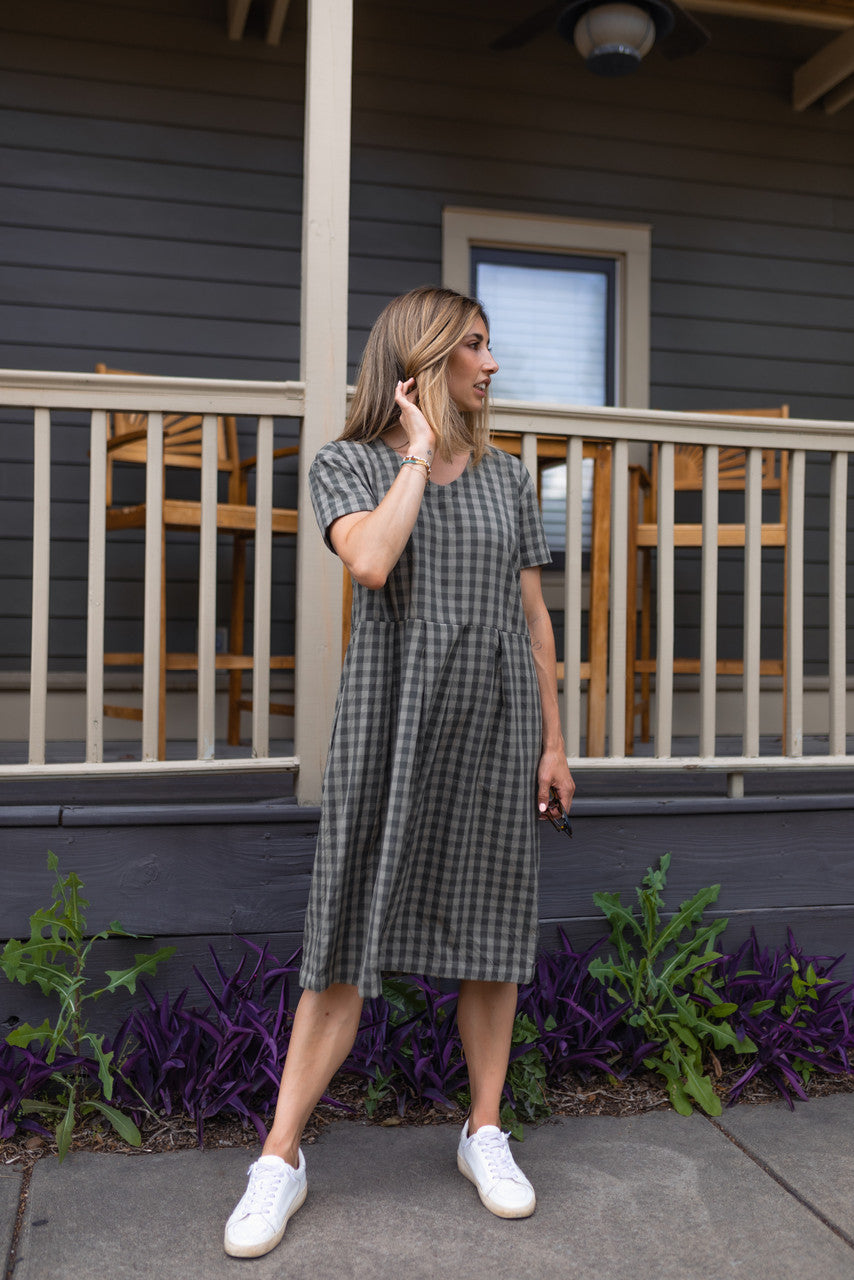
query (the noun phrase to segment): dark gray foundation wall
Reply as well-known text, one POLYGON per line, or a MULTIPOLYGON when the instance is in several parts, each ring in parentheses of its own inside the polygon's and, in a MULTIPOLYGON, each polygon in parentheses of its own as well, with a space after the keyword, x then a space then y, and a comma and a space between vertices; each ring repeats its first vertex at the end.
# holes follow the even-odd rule
MULTIPOLYGON (((26 793, 0 795, 0 849, 5 883, 0 908, 0 937, 28 936, 28 915, 50 902, 53 878, 47 867, 47 851, 54 851, 65 874, 75 871, 83 883, 92 933, 118 919, 125 928, 148 938, 104 942, 92 949, 91 973, 130 964, 135 953, 170 944, 177 950, 148 984, 156 996, 189 988, 190 1003, 208 1004, 197 970, 216 984, 211 947, 225 970, 231 972, 251 940, 285 962, 299 946, 320 811, 295 805, 287 778, 234 778, 206 782, 176 779, 169 783, 67 783, 65 799, 47 798, 50 787, 31 784, 26 793)), ((571 843, 544 824, 540 892, 541 945, 555 946, 561 928, 579 951, 608 933, 592 899, 596 891, 620 892, 628 903, 647 868, 668 851, 672 854, 666 904, 673 909, 702 886, 722 884, 714 912, 730 920, 722 945, 734 949, 755 928, 763 945, 780 945, 790 928, 807 953, 846 956, 840 972, 849 977, 854 959, 854 850, 851 842, 854 779, 813 775, 798 779, 797 791, 781 774, 750 778, 744 799, 727 799, 722 776, 654 781, 634 773, 619 783, 591 774, 583 776, 573 814, 575 835, 571 843)), ((0 977, 0 1031, 4 1034, 20 1021, 38 1022, 52 1013, 50 1000, 0 977)), ((124 993, 105 998, 90 1009, 92 1028, 110 1033, 144 996, 124 993)))

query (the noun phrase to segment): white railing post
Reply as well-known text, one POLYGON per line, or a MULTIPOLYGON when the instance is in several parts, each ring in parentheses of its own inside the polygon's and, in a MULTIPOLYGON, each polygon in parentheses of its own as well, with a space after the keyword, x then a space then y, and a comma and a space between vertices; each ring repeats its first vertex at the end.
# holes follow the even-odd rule
POLYGON ((45 760, 46 734, 50 564, 50 411, 36 408, 34 417, 33 495, 32 598, 29 718, 29 763, 42 765, 45 760))
POLYGON ((805 450, 799 449, 791 452, 789 460, 789 501, 787 521, 786 586, 785 687, 786 755, 791 756, 803 755, 804 623, 804 545, 805 487, 805 450))
POLYGON ((704 451, 703 464, 703 512, 702 551, 700 697, 699 755, 709 757, 715 754, 716 734, 717 632, 719 481, 719 452, 717 446, 707 446, 704 451))
POLYGON ((319 803, 324 759, 331 728, 335 690, 341 666, 342 568, 325 547, 315 527, 309 498, 308 471, 318 447, 341 431, 346 407, 347 365, 347 316, 352 30, 352 0, 308 0, 301 282, 302 378, 305 384, 305 407, 299 457, 299 495, 300 529, 297 541, 297 590, 295 700, 295 741, 300 764, 296 797, 301 804, 319 803))
POLYGON ((198 654, 197 728, 197 759, 210 760, 215 756, 216 644, 217 528, 217 418, 205 413, 202 424, 200 545, 199 552, 198 654))
POLYGON ((846 746, 846 522, 848 454, 835 451, 831 465, 829 527, 829 580, 828 584, 829 624, 829 752, 834 755, 845 754, 846 746))
POLYGON ((521 460, 536 485, 538 481, 538 443, 536 434, 529 432, 522 433, 520 446, 521 460))
POLYGON ((628 581, 626 551, 628 543, 628 445, 625 440, 615 440, 612 449, 611 480, 611 540, 609 658, 609 753, 612 758, 625 756, 626 720, 625 687, 626 681, 627 595, 628 581))
POLYGON ((104 658, 106 495, 107 412, 96 408, 91 415, 90 444, 88 576, 87 597, 86 719, 86 764, 100 763, 103 759, 104 658))
POLYGON ((670 757, 672 750, 674 639, 674 570, 675 566, 674 535, 675 494, 674 487, 674 443, 664 442, 659 449, 658 500, 657 611, 657 646, 655 680, 654 750, 656 758, 670 757))
POLYGON ((581 436, 571 436, 567 443, 566 541, 564 577, 564 736, 568 756, 578 756, 580 749, 581 719, 580 671, 581 659, 582 577, 583 441, 581 436))
POLYGON ((161 753, 164 709, 161 688, 166 675, 161 670, 164 657, 161 631, 164 620, 162 595, 164 587, 163 560, 164 553, 163 498, 164 475, 163 466, 163 436, 162 413, 148 414, 146 469, 145 582, 144 593, 143 658, 143 707, 142 760, 157 760, 161 753))
POLYGON ((269 757, 270 652, 272 544, 273 419, 265 415, 258 420, 257 438, 256 520, 255 541, 253 636, 252 758, 269 757))
POLYGON ((755 758, 759 753, 760 655, 761 627, 761 585, 762 462, 762 451, 753 447, 747 451, 745 485, 745 525, 743 635, 743 701, 744 707, 743 756, 755 758))

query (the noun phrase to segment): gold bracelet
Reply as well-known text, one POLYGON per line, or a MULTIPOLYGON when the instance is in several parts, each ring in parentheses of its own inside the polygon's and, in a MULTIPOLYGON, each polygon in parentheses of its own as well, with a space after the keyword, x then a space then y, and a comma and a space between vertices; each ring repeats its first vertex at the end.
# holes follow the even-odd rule
POLYGON ((411 464, 423 466, 426 472, 426 480, 429 482, 431 471, 431 466, 427 459, 413 455, 409 455, 402 458, 402 464, 411 464))

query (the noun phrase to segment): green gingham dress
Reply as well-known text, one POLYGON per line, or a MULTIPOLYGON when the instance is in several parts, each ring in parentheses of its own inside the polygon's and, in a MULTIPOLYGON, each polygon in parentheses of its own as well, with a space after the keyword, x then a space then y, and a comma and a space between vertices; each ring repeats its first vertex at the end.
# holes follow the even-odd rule
MULTIPOLYGON (((319 991, 336 982, 356 984, 364 997, 380 994, 383 973, 414 973, 447 978, 521 982, 531 977, 537 938, 539 836, 536 809, 536 771, 541 748, 541 705, 519 584, 519 570, 550 562, 533 483, 519 461, 491 448, 480 463, 446 486, 428 484, 411 537, 382 590, 371 590, 354 583, 352 631, 339 689, 324 782, 317 850, 305 925, 301 986, 319 991)), ((322 447, 311 467, 310 488, 315 514, 328 545, 330 524, 342 515, 376 508, 402 465, 400 456, 382 441, 367 444, 338 441, 322 447)))

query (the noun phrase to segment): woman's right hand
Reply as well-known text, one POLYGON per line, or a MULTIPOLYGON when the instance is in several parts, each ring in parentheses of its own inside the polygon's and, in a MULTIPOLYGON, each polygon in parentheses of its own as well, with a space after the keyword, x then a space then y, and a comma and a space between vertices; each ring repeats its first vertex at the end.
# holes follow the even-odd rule
POLYGON ((435 433, 417 404, 417 388, 415 379, 411 378, 397 383, 394 398, 400 410, 400 422, 407 435, 407 450, 412 454, 424 458, 432 464, 435 451, 435 433))

